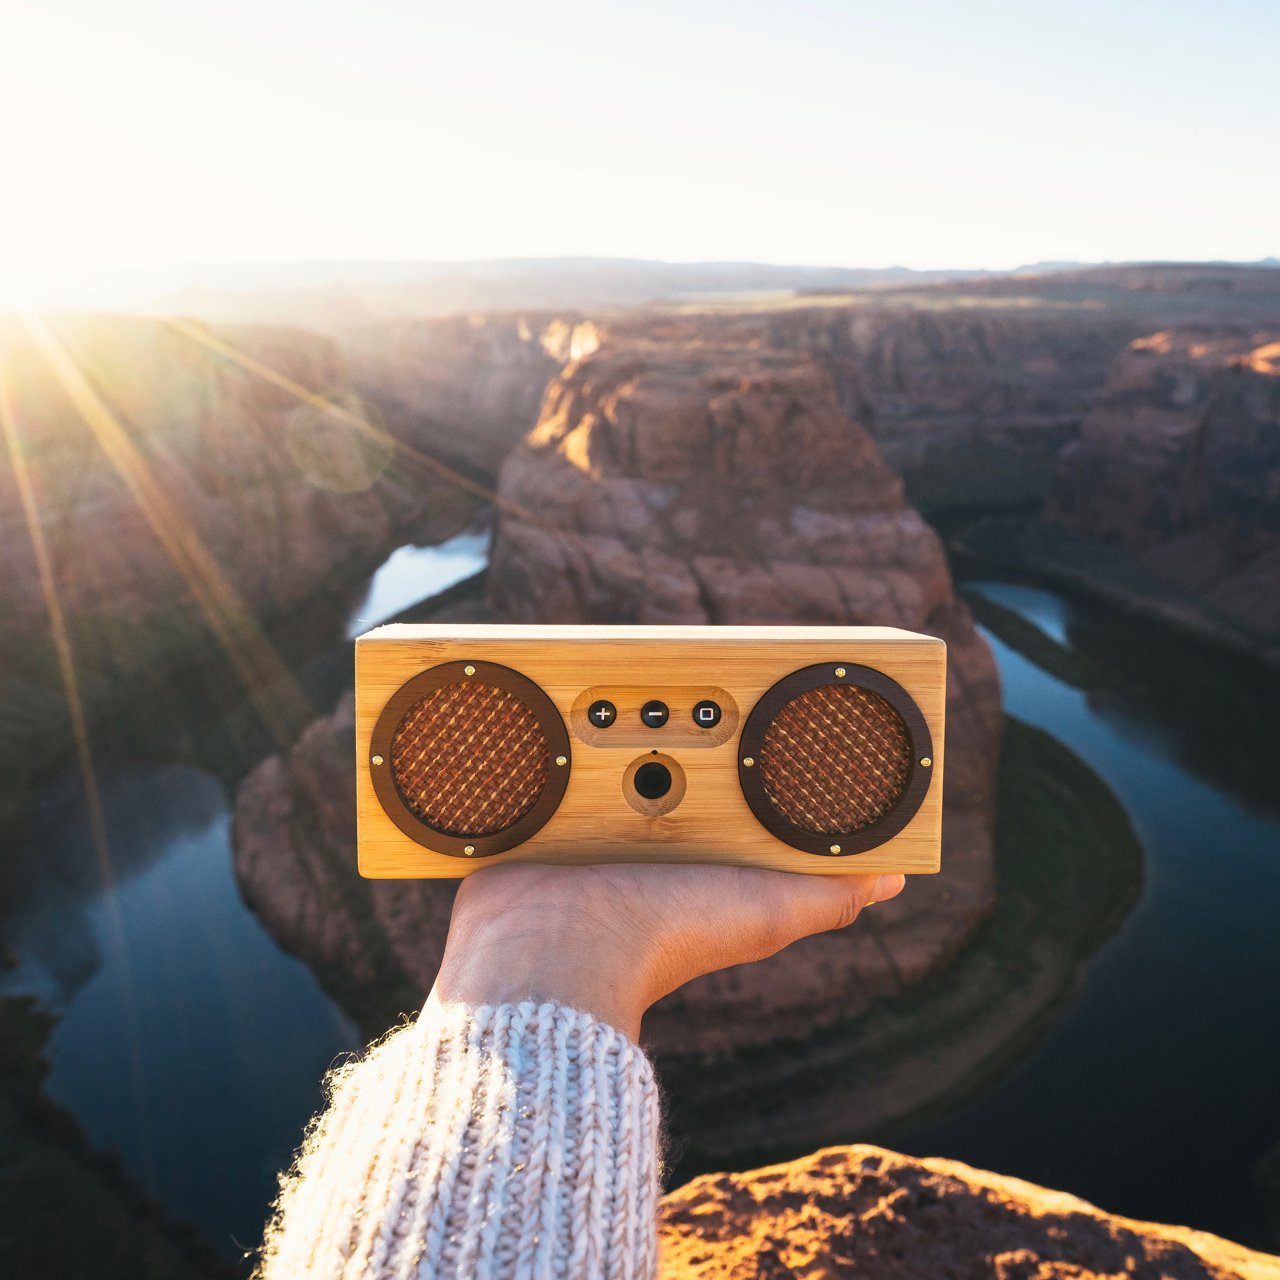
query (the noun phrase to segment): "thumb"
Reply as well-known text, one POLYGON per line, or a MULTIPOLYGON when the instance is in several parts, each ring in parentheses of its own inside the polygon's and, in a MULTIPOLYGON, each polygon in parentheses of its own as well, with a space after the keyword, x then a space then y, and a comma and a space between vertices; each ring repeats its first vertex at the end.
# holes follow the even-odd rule
POLYGON ((901 893, 905 885, 905 877, 898 872, 875 876, 795 876, 795 880, 803 882, 795 886, 796 913, 791 922, 796 938, 843 928, 851 924, 865 907, 891 899, 901 893))

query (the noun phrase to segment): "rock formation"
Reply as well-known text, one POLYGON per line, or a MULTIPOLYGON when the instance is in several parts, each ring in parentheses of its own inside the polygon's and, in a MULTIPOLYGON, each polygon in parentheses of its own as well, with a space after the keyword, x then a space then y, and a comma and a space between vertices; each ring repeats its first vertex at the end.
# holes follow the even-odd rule
MULTIPOLYGON (((516 621, 888 623, 935 632, 950 644, 944 875, 915 881, 903 899, 880 908, 859 929, 804 941, 763 964, 704 978, 664 1001, 646 1022, 656 1052, 709 1055, 805 1034, 919 980, 954 952, 992 903, 991 818, 1000 708, 994 665, 964 606, 956 600, 938 538, 903 501, 900 482, 886 469, 870 439, 839 410, 827 375, 810 360, 723 349, 695 356, 664 346, 602 350, 574 364, 550 389, 539 426, 503 469, 502 495, 540 516, 537 525, 503 514, 490 575, 493 612, 516 621)), ((419 999, 438 963, 451 888, 437 884, 355 885, 350 878, 353 816, 343 779, 350 769, 350 707, 306 733, 289 757, 261 765, 240 790, 236 827, 237 869, 247 897, 284 944, 313 960, 326 975, 348 974, 359 1006, 371 997, 359 974, 386 991, 390 972, 419 999)))
POLYGON ((909 501, 922 508, 1021 506, 1044 499, 1059 452, 1075 436, 1102 388, 1111 359, 1122 345, 1144 331, 1145 322, 1129 314, 1035 307, 1021 304, 922 305, 922 298, 879 299, 869 295, 852 304, 785 308, 771 311, 610 319, 602 323, 609 340, 659 339, 687 346, 732 345, 812 356, 832 377, 842 409, 871 434, 890 468, 904 480, 909 501))
POLYGON ((1138 1280, 1276 1280, 1280 1275, 1280 1258, 1261 1254, 1204 1232, 1137 1221, 1108 1214, 1072 1196, 947 1160, 911 1158, 869 1146, 830 1148, 792 1163, 747 1172, 704 1176, 664 1197, 662 1212, 662 1280, 780 1280, 784 1277, 857 1277, 868 1280, 1109 1280, 1120 1275, 1138 1280))
POLYGON ((1187 594, 1206 614, 1218 614, 1273 646, 1280 642, 1280 328, 1267 331, 1197 327, 1157 333, 1132 343, 1115 361, 1101 402, 1086 420, 1080 439, 1064 451, 1045 513, 1048 522, 1113 546, 1123 561, 1187 594))
POLYGON ((456 883, 437 881, 370 881, 357 875, 354 788, 351 781, 355 747, 353 694, 346 694, 334 712, 309 726, 286 756, 272 756, 250 773, 237 792, 234 814, 235 871, 247 902, 283 947, 304 957, 369 1036, 380 1034, 403 1013, 415 1009, 431 986, 442 955, 456 883))
MULTIPOLYGON (((337 595, 404 541, 434 542, 464 527, 476 511, 476 500, 441 482, 385 433, 352 425, 375 416, 354 392, 334 343, 311 335, 259 329, 214 332, 194 326, 112 317, 50 321, 43 342, 14 319, 0 324, 7 404, 51 566, 53 588, 68 622, 83 692, 90 705, 109 700, 129 681, 217 640, 246 680, 262 689, 280 682, 281 668, 258 633, 260 622, 328 592, 337 595), (290 385, 334 404, 338 415, 298 396, 290 385), (258 368, 237 363, 230 349, 258 368)), ((19 758, 24 724, 45 743, 59 739, 65 708, 50 642, 45 597, 17 477, 7 449, 0 449, 0 530, 6 548, 0 590, 0 679, 10 713, 0 752, 19 758)))
MULTIPOLYGON (((303 957, 371 1039, 420 1004, 439 969, 456 883, 449 881, 380 881, 361 879, 357 873, 355 799, 352 772, 355 749, 354 696, 348 692, 333 712, 312 722, 287 752, 263 760, 242 782, 235 796, 233 838, 236 877, 247 902, 284 948, 303 957)), ((431 611, 432 620, 465 622, 489 620, 489 611, 465 586, 449 591, 431 611)))
POLYGON ((992 904, 991 817, 1000 707, 993 661, 954 592, 938 537, 903 500, 901 483, 886 467, 869 437, 840 410, 828 374, 809 358, 737 349, 608 345, 568 368, 549 390, 538 426, 502 470, 501 494, 537 516, 537 524, 503 513, 488 581, 495 613, 522 622, 891 624, 940 634, 950 645, 944 875, 919 882, 858 931, 801 942, 767 963, 702 979, 667 999, 646 1025, 660 1049, 709 1053, 799 1035, 916 981, 950 955, 992 904))
MULTIPOLYGON (((94 429, 42 354, 13 324, 3 333, 12 403, 64 607, 72 612, 127 609, 136 620, 167 613, 190 591, 152 520, 179 517, 178 538, 201 541, 238 597, 251 609, 288 604, 312 594, 336 568, 384 555, 393 539, 408 529, 424 537, 454 531, 459 509, 451 491, 428 483, 396 456, 393 442, 363 432, 165 323, 117 318, 60 322, 54 338, 83 376, 87 393, 115 425, 94 429), (153 487, 167 502, 159 511, 148 505, 153 487)), ((257 329, 210 335, 357 419, 373 416, 353 391, 334 343, 308 335, 257 329)), ((44 613, 8 459, 0 473, 0 502, 10 569, 2 599, 8 623, 44 613)))
POLYGON ((830 366, 846 411, 870 431, 888 465, 905 480, 910 501, 926 509, 966 506, 1014 506, 1043 499, 1059 452, 1078 434, 1082 421, 1099 394, 1111 356, 1137 329, 1133 320, 1122 315, 1099 316, 1076 312, 1020 312, 1016 309, 901 310, 868 308, 853 312, 833 330, 827 352, 807 334, 803 345, 830 366))
POLYGON ((1199 264, 1155 264, 941 282, 923 287, 807 298, 767 306, 709 307, 701 312, 611 316, 600 322, 610 340, 660 339, 689 346, 725 344, 810 354, 831 374, 844 410, 871 433, 888 465, 905 480, 909 500, 924 511, 1040 504, 1050 488, 1059 451, 1078 436, 1084 419, 1101 396, 1112 360, 1130 342, 1159 328, 1250 324, 1255 328, 1280 324, 1280 269, 1199 264))
POLYGON ((491 483, 507 454, 533 427, 546 386, 567 361, 595 348, 595 326, 567 315, 535 314, 467 315, 392 321, 348 329, 339 338, 359 394, 377 406, 390 426, 422 448, 491 483))

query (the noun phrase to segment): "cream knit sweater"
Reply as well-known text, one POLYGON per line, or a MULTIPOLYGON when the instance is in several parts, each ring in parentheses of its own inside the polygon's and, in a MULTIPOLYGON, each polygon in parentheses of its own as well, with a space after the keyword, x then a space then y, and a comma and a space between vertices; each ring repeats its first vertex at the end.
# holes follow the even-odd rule
POLYGON ((417 1280, 653 1277, 656 1273, 659 1107, 653 1071, 642 1051, 619 1032, 579 1011, 551 1003, 473 1007, 441 1004, 432 997, 415 1023, 394 1032, 362 1058, 330 1076, 328 1107, 313 1121, 268 1229, 260 1275, 266 1280, 417 1280))

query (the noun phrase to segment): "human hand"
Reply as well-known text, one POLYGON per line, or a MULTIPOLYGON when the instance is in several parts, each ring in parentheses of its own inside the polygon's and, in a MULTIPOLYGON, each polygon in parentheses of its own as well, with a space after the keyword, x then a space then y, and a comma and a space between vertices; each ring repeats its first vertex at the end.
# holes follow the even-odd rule
POLYGON ((897 896, 905 884, 900 874, 817 876, 721 865, 612 864, 575 867, 508 863, 475 871, 460 884, 434 996, 477 1005, 548 999, 579 1008, 638 1040, 642 1013, 659 998, 701 974, 770 956, 800 938, 850 925, 865 906, 897 896))

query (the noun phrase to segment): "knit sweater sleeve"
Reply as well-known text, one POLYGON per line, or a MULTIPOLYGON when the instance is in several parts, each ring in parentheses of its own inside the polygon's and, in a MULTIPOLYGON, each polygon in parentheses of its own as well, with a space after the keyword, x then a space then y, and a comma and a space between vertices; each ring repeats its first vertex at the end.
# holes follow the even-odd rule
POLYGON ((364 1057, 330 1075, 328 1106, 312 1123, 292 1172, 286 1178, 264 1242, 262 1280, 409 1280, 622 1277, 646 1280, 656 1274, 659 1108, 653 1071, 642 1051, 619 1032, 582 1012, 552 1003, 470 1007, 431 999, 416 1022, 391 1034, 364 1057))

